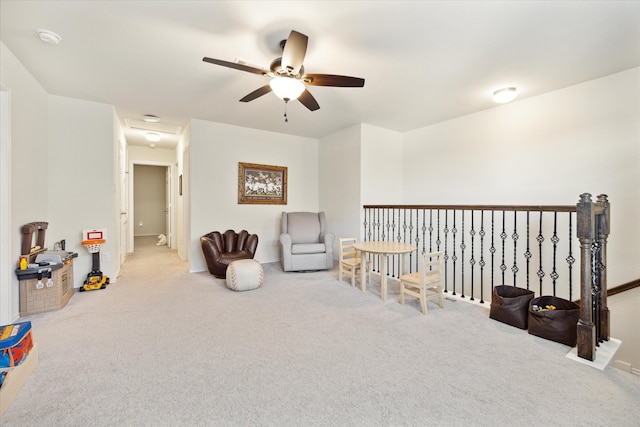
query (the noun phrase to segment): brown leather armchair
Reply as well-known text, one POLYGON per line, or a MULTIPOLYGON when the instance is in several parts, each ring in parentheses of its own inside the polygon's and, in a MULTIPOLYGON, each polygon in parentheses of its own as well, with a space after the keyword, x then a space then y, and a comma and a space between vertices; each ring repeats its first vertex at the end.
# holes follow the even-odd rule
POLYGON ((204 256, 210 273, 218 278, 225 279, 228 265, 235 260, 246 259, 253 259, 258 245, 258 236, 254 234, 249 234, 245 229, 237 233, 233 230, 227 230, 222 234, 216 230, 201 237, 200 240, 204 256))

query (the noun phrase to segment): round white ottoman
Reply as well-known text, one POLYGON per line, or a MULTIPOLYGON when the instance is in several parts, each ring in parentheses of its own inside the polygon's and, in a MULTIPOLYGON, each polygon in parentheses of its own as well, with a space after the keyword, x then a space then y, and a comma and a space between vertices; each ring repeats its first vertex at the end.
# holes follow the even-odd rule
POLYGON ((263 269, 260 263, 253 259, 245 259, 234 261, 228 266, 226 273, 226 286, 230 289, 236 291, 243 291, 256 289, 262 285, 263 281, 263 269))

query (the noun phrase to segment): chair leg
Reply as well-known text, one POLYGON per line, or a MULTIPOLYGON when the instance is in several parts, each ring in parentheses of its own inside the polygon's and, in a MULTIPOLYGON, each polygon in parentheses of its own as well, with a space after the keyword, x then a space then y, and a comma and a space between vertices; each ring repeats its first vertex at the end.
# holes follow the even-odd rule
POLYGON ((356 270, 357 269, 353 268, 351 270, 351 286, 354 287, 355 287, 355 282, 356 270))
POLYGON ((339 281, 342 281, 343 273, 342 269, 342 265, 339 265, 338 278, 339 281))
POLYGON ((425 289, 423 286, 420 291, 420 300, 421 310, 424 315, 428 314, 427 313, 425 289))
POLYGON ((404 292, 405 288, 404 286, 404 282, 401 281, 400 286, 400 295, 399 300, 400 304, 404 304, 404 292))
POLYGON ((438 286, 437 290, 438 294, 438 301, 440 308, 444 308, 444 301, 443 290, 441 286, 438 286))

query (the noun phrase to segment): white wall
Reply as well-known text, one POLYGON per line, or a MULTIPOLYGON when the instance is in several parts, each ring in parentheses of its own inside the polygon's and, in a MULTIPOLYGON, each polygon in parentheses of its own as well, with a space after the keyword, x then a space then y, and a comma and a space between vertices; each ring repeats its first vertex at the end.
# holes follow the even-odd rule
POLYGON ((133 164, 176 164, 176 150, 145 147, 135 146, 128 146, 128 153, 129 161, 133 164))
POLYGON ((321 139, 319 145, 319 171, 320 175, 319 184, 319 209, 325 212, 327 223, 327 231, 335 234, 336 240, 334 247, 335 258, 338 258, 338 250, 337 239, 341 237, 360 237, 361 229, 359 213, 361 209, 361 125, 356 125, 321 139))
POLYGON ((189 163, 190 123, 186 126, 185 131, 176 148, 178 185, 177 200, 176 212, 177 210, 176 221, 177 225, 176 229, 178 253, 182 260, 189 260, 189 243, 190 229, 189 218, 190 220, 189 183, 189 172, 190 168, 189 163), (180 185, 182 190, 180 195, 180 185), (180 183, 180 177, 183 181, 180 183))
POLYGON ((317 211, 319 204, 318 140, 251 129, 193 119, 191 123, 189 152, 190 243, 191 247, 189 261, 191 271, 205 271, 206 265, 200 246, 199 237, 211 231, 231 229, 238 231, 244 229, 259 236, 259 242, 255 258, 264 263, 279 261, 279 240, 281 211, 317 211), (288 205, 241 205, 237 203, 238 177, 238 162, 283 166, 288 167, 288 205))
POLYGON ((616 286, 640 277, 640 152, 640 67, 536 97, 509 104, 407 133, 404 146, 404 198, 406 203, 549 204, 576 205, 580 193, 607 194, 611 203, 611 232, 608 249, 609 266, 608 271, 609 287, 616 286))
POLYGON ((119 243, 119 226, 116 222, 114 212, 120 209, 115 205, 116 183, 117 177, 114 170, 116 147, 113 122, 114 109, 111 105, 51 95, 48 98, 48 115, 49 119, 47 157, 48 171, 46 179, 41 182, 47 192, 46 203, 49 207, 49 227, 46 237, 46 246, 52 248, 55 241, 66 239, 66 249, 78 253, 78 257, 74 261, 74 275, 75 287, 81 286, 92 266, 92 256, 81 243, 83 229, 98 228, 107 229, 107 242, 101 246, 101 270, 115 283, 119 262, 116 249, 119 243))
POLYGON ((361 194, 362 204, 398 204, 403 203, 403 195, 405 191, 403 184, 403 135, 397 132, 369 125, 362 125, 362 169, 361 194))
MULTIPOLYGON (((322 138, 320 142, 320 209, 326 212, 328 230, 336 234, 336 238, 354 236, 359 239, 363 238, 364 213, 362 206, 366 204, 389 204, 402 203, 403 184, 402 177, 402 134, 392 131, 364 124, 359 124, 322 138)), ((337 242, 334 249, 336 260, 338 256, 337 242)))
MULTIPOLYGON (((1 235, 0 239, 10 239, 10 266, 16 267, 21 251, 22 235, 21 228, 24 224, 35 221, 48 221, 49 211, 46 200, 34 196, 38 188, 46 185, 50 166, 47 160, 47 146, 48 142, 47 127, 47 93, 7 48, 4 44, 0 42, 0 84, 8 93, 10 100, 10 147, 5 147, 11 154, 11 202, 9 223, 7 229, 11 232, 10 236, 1 235)), ((3 273, 0 284, 3 290, 0 294, 9 299, 11 303, 0 305, 0 323, 10 323, 19 317, 19 283, 15 274, 12 270, 3 273)))
POLYGON ((16 264, 13 260, 11 242, 12 235, 10 222, 11 218, 11 174, 10 125, 10 108, 11 102, 9 93, 0 84, 0 325, 11 323, 13 319, 10 315, 13 308, 11 278, 16 264))
POLYGON ((112 213, 113 219, 116 229, 112 235, 114 253, 113 257, 115 261, 116 268, 115 277, 119 275, 121 265, 125 260, 127 252, 126 245, 126 225, 127 216, 120 213, 126 212, 127 208, 126 198, 128 194, 127 183, 127 149, 124 131, 114 108, 112 106, 113 150, 114 154, 113 159, 114 181, 115 191, 113 195, 113 203, 115 207, 112 213))

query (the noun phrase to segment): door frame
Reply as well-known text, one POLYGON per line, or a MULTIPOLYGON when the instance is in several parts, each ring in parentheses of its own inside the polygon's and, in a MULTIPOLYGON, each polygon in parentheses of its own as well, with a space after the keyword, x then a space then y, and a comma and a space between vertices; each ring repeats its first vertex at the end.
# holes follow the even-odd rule
POLYGON ((167 188, 166 191, 169 196, 168 205, 169 203, 168 212, 169 218, 167 222, 169 228, 167 231, 167 246, 173 250, 175 244, 174 239, 176 227, 175 228, 176 208, 176 187, 175 182, 176 168, 174 163, 170 162, 135 160, 130 160, 129 163, 128 173, 129 177, 128 182, 128 189, 129 205, 128 214, 129 218, 128 225, 128 253, 133 253, 135 249, 134 244, 134 231, 135 221, 132 219, 135 218, 134 205, 134 183, 135 179, 134 172, 134 166, 139 165, 156 166, 165 167, 168 173, 168 179, 166 183, 167 188))

